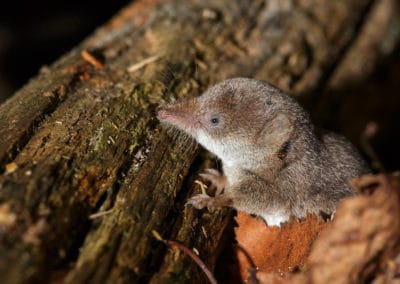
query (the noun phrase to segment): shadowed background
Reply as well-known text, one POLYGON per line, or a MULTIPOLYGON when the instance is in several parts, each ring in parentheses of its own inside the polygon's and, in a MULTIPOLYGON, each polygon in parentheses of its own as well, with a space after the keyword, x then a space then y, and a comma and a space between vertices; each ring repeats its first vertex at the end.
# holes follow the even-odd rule
POLYGON ((75 46, 129 2, 125 0, 107 1, 80 1, 76 0, 68 1, 52 1, 48 0, 30 1, 18 0, 3 2, 0 7, 0 103, 10 96, 38 72, 41 66, 51 63, 75 46))

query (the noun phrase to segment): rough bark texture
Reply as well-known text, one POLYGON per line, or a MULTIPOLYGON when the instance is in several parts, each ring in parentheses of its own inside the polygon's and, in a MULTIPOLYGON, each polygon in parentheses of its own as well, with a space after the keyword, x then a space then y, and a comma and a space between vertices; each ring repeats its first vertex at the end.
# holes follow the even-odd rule
MULTIPOLYGON (((382 1, 394 8, 387 17, 396 12, 397 1, 348 0, 328 1, 172 1, 135 1, 75 49, 49 67, 43 67, 39 74, 0 107, 0 283, 21 283, 35 281, 63 280, 67 283, 87 283, 112 282, 127 283, 149 281, 153 283, 204 281, 204 276, 191 260, 181 252, 167 247, 153 237, 152 230, 157 231, 163 238, 176 240, 199 251, 201 259, 213 270, 218 254, 228 235, 232 215, 230 210, 198 211, 184 207, 186 199, 200 188, 193 181, 205 162, 194 142, 177 139, 161 130, 154 116, 155 106, 178 98, 197 95, 210 85, 228 77, 245 76, 267 80, 307 102, 311 109, 336 72, 334 83, 336 87, 348 71, 341 63, 348 51, 357 46, 357 38, 366 36, 365 42, 381 42, 383 36, 394 42, 398 34, 398 26, 389 21, 382 24, 381 37, 365 35, 365 24, 382 1), (100 61, 104 67, 97 66, 81 56, 81 50, 86 50, 100 61), (158 57, 139 68, 129 68, 153 56, 158 57), (90 215, 99 211, 107 213, 95 219, 89 219, 90 215)), ((369 60, 372 67, 378 58, 392 51, 389 43, 384 50, 377 48, 359 60, 369 60)))

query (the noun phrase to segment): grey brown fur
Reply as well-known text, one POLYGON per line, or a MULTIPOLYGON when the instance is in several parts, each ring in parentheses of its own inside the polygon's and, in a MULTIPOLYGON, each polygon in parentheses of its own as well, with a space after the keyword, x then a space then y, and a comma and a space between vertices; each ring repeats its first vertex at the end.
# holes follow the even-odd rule
POLYGON ((213 197, 202 194, 193 197, 187 202, 197 208, 227 206, 260 216, 270 225, 279 225, 291 216, 304 218, 307 213, 327 215, 332 214, 341 199, 356 194, 347 183, 348 179, 368 172, 368 168, 355 149, 345 138, 333 133, 327 133, 317 137, 308 115, 295 100, 266 82, 244 78, 234 78, 222 82, 214 86, 199 97, 169 105, 159 108, 157 115, 160 120, 184 131, 192 136, 202 145, 221 159, 223 166, 224 176, 213 170, 207 170, 202 176, 217 187, 217 194, 213 197))

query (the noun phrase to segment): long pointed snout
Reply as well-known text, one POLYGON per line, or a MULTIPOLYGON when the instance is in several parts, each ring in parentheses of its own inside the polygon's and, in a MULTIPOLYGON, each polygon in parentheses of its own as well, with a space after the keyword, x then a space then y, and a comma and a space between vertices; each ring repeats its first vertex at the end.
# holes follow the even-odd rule
POLYGON ((167 120, 170 115, 171 117, 171 112, 169 111, 167 106, 160 106, 162 107, 158 107, 156 111, 157 118, 161 121, 167 120))
POLYGON ((181 123, 185 123, 183 122, 188 119, 185 117, 187 116, 186 111, 181 105, 180 103, 175 103, 177 104, 164 105, 166 106, 160 106, 156 111, 157 118, 162 122, 168 123, 177 126, 181 123))
POLYGON ((159 107, 156 111, 157 118, 162 122, 166 123, 181 129, 189 134, 194 134, 199 126, 197 119, 197 112, 195 108, 195 102, 190 100, 186 100, 188 101, 184 101, 159 107))

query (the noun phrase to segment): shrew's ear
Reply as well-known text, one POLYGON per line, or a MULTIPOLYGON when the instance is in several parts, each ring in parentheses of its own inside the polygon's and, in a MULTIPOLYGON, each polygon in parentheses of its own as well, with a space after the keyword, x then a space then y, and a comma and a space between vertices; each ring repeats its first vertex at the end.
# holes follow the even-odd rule
POLYGON ((275 133, 284 132, 288 131, 287 130, 292 128, 291 125, 292 125, 291 122, 288 117, 284 114, 280 113, 272 120, 272 126, 275 133))
POLYGON ((293 129, 293 125, 288 116, 282 113, 278 113, 274 118, 267 120, 263 126, 263 128, 260 132, 259 139, 262 141, 266 141, 269 145, 275 139, 280 141, 280 137, 290 135, 293 129))

